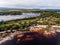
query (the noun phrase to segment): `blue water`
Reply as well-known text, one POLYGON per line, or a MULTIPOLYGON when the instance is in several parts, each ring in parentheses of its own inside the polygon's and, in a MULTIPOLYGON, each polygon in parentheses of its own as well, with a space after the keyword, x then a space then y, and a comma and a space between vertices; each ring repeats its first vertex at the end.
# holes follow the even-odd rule
POLYGON ((5 16, 7 15, 2 16, 1 14, 0 19, 1 22, 2 20, 5 21, 17 19, 21 19, 26 18, 35 17, 40 15, 40 13, 24 13, 21 15, 9 15, 5 16))

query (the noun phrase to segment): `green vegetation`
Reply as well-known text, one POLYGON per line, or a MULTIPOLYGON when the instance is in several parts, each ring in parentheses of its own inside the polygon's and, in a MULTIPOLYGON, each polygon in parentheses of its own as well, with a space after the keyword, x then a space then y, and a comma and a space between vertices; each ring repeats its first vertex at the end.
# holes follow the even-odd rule
POLYGON ((21 15, 23 13, 39 13, 41 11, 33 10, 0 10, 0 15, 21 15))
MULTIPOLYGON (((28 28, 29 26, 33 26, 33 25, 60 25, 60 13, 57 13, 56 11, 43 11, 42 9, 41 11, 32 11, 31 10, 29 11, 29 10, 27 11, 24 10, 23 12, 35 12, 36 14, 38 12, 41 13, 41 15, 37 17, 29 18, 28 20, 26 17, 25 19, 16 19, 16 20, 10 20, 10 21, 6 21, 6 22, 2 21, 0 22, 0 31, 3 31, 3 30, 19 30, 20 29, 21 31, 28 30, 28 28)), ((22 12, 22 11, 21 12, 22 12)), ((12 12, 13 13, 13 12, 12 12)))
POLYGON ((23 14, 19 11, 0 11, 0 15, 20 15, 23 14))

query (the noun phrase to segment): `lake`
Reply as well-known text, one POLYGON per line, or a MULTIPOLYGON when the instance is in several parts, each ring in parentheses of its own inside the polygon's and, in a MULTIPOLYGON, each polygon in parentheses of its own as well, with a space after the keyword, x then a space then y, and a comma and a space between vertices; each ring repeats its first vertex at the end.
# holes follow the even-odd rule
POLYGON ((22 13, 22 15, 6 15, 8 16, 4 15, 5 16, 0 15, 0 21, 3 21, 1 20, 5 21, 17 19, 21 19, 33 17, 40 16, 40 13, 22 13))

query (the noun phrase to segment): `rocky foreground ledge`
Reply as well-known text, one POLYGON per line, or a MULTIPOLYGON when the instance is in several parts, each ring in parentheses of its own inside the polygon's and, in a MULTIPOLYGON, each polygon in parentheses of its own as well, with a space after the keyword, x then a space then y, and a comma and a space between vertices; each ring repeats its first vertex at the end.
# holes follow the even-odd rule
POLYGON ((31 40, 35 38, 32 38, 32 36, 34 36, 35 35, 35 36, 38 36, 38 35, 35 35, 35 32, 36 34, 38 33, 39 35, 43 35, 45 38, 51 38, 52 37, 57 39, 58 45, 60 44, 60 40, 59 39, 60 39, 60 26, 52 26, 52 27, 50 27, 50 28, 48 27, 49 28, 49 31, 46 29, 47 25, 31 26, 31 27, 29 27, 29 32, 24 32, 24 33, 23 32, 20 32, 18 31, 11 34, 4 38, 3 38, 3 40, 0 41, 0 45, 5 45, 3 43, 5 43, 6 41, 10 41, 13 40, 14 38, 16 38, 16 43, 18 43, 19 44, 21 38, 25 39, 24 41, 26 41, 29 40, 30 38, 31 40), (30 35, 26 35, 31 32, 34 33, 31 37, 31 34, 30 35), (23 35, 25 38, 23 38, 23 35), (37 33, 36 33, 37 32, 37 33))
POLYGON ((9 41, 15 38, 13 37, 17 34, 22 33, 20 31, 16 31, 18 32, 11 33, 4 38, 3 37, 0 41, 0 44, 5 43, 3 42, 9 41))

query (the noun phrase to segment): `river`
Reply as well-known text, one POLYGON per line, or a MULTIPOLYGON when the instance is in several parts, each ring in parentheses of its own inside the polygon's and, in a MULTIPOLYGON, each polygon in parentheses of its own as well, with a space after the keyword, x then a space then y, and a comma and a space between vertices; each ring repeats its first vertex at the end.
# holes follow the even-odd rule
POLYGON ((22 15, 3 15, 5 16, 1 15, 0 16, 0 21, 3 21, 1 20, 5 21, 17 19, 21 19, 33 17, 40 16, 40 13, 22 13, 22 15))

